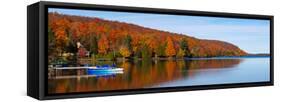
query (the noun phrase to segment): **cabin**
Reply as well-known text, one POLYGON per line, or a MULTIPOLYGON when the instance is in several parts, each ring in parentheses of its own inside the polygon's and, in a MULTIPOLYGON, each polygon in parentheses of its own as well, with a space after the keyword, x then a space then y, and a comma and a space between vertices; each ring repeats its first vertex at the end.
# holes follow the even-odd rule
POLYGON ((88 51, 87 50, 80 42, 77 42, 78 55, 77 53, 78 57, 89 57, 90 56, 90 52, 88 51))

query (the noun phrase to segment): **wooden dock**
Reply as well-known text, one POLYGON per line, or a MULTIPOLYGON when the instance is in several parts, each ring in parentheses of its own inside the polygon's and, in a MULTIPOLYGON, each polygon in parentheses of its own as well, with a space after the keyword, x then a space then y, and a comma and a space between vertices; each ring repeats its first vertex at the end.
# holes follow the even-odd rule
POLYGON ((52 69, 58 69, 62 70, 67 69, 96 69, 98 67, 52 67, 52 69))
POLYGON ((105 76, 114 75, 119 74, 123 74, 122 70, 121 72, 117 72, 113 74, 109 74, 99 75, 75 75, 61 76, 57 76, 49 77, 49 79, 63 79, 76 78, 84 78, 97 77, 102 76, 100 77, 105 76))

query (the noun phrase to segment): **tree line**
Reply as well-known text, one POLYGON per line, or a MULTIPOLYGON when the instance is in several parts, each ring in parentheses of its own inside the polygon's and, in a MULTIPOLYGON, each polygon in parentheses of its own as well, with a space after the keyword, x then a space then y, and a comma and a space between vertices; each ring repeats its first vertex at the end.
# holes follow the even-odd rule
POLYGON ((170 58, 175 57, 179 58, 188 57, 202 57, 225 56, 241 56, 247 54, 245 52, 234 45, 229 43, 215 40, 203 40, 181 34, 158 30, 150 28, 144 27, 138 25, 115 21, 106 20, 99 18, 65 15, 57 13, 49 13, 48 18, 48 52, 50 57, 54 56, 58 56, 64 53, 77 53, 78 51, 76 43, 78 42, 82 44, 84 49, 90 52, 90 56, 97 56, 104 57, 108 56, 112 57, 135 58, 146 58, 148 59, 154 57, 156 58, 161 57, 168 57, 170 58))

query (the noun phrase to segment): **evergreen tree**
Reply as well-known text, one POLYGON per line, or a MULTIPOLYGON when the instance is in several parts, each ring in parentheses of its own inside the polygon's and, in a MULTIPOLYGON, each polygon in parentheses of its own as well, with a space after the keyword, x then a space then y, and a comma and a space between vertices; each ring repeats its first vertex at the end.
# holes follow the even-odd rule
POLYGON ((94 55, 98 54, 98 44, 97 39, 93 34, 90 38, 90 50, 91 54, 95 54, 94 55))

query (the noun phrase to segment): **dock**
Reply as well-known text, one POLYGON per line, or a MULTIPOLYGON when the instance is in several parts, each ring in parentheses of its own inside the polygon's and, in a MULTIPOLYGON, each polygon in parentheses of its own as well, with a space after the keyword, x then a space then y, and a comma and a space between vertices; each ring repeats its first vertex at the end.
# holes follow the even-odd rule
POLYGON ((50 67, 53 69, 58 69, 62 70, 67 69, 96 69, 98 67, 50 67))
POLYGON ((123 72, 117 72, 113 74, 96 75, 73 75, 63 76, 59 76, 49 77, 49 79, 64 79, 77 78, 85 78, 98 77, 107 76, 119 74, 123 74, 123 72))

